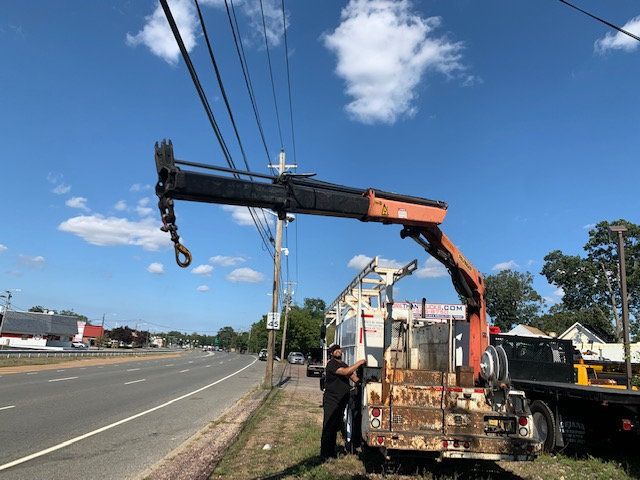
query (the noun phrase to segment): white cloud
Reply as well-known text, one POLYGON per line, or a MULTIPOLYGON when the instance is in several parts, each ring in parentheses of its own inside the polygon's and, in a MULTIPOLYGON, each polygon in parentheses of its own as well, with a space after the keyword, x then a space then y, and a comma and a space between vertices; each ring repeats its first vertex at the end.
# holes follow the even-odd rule
POLYGON ((91 210, 86 206, 87 200, 85 197, 72 197, 65 202, 65 205, 71 208, 82 209, 80 210, 89 211, 91 210))
POLYGON ((155 251, 161 248, 172 246, 169 234, 159 230, 161 224, 150 218, 145 218, 138 221, 131 221, 125 218, 113 217, 107 217, 97 214, 95 215, 84 215, 73 217, 63 222, 58 226, 59 230, 77 235, 93 245, 104 246, 135 245, 149 251, 155 251))
POLYGON ((59 173, 51 172, 49 172, 46 178, 49 183, 54 184, 60 183, 62 181, 63 175, 59 173))
POLYGON ((154 262, 147 267, 147 271, 153 274, 157 274, 159 275, 164 273, 164 266, 162 263, 154 262))
MULTIPOLYGON (((353 268, 357 270, 361 270, 369 264, 373 258, 362 254, 358 254, 350 259, 347 265, 348 268, 353 268)), ((392 268, 400 268, 404 266, 404 264, 394 259, 388 259, 381 257, 379 259, 379 265, 383 267, 392 268)))
MULTIPOLYGON (((610 50, 622 50, 626 52, 630 52, 636 50, 640 42, 633 38, 621 32, 607 32, 605 36, 595 41, 594 46, 594 51, 601 54, 605 54, 610 50)), ((640 16, 636 16, 628 21, 621 28, 636 35, 640 35, 640 16)))
MULTIPOLYGON (((279 0, 262 0, 262 6, 264 10, 264 24, 269 45, 272 46, 278 46, 281 42, 283 34, 283 22, 281 4, 279 0)), ((241 0, 234 2, 234 6, 248 18, 252 33, 252 42, 262 47, 264 44, 264 35, 260 0, 241 0)), ((221 8, 225 8, 225 4, 224 0, 203 0, 200 4, 221 8)), ((285 13, 287 29, 290 25, 288 12, 285 13)))
POLYGON ((147 197, 144 197, 137 202, 136 211, 140 216, 144 217, 150 215, 153 211, 152 207, 148 207, 149 203, 150 203, 151 199, 147 197))
POLYGON ((205 285, 201 285, 196 288, 196 290, 199 292, 206 292, 210 290, 209 286, 205 285))
MULTIPOLYGON (((161 58, 171 65, 176 65, 180 56, 180 51, 160 4, 158 4, 152 14, 145 17, 145 25, 135 36, 127 32, 126 39, 127 45, 134 47, 142 44, 149 48, 153 54, 161 58)), ((169 0, 170 7, 186 48, 190 52, 196 44, 196 31, 197 19, 195 9, 191 0, 169 0)))
POLYGON ((591 223, 583 226, 582 228, 586 230, 590 230, 596 226, 596 224, 595 223, 591 223))
POLYGON ((218 265, 223 267, 234 266, 245 262, 247 258, 240 256, 229 256, 215 255, 217 256, 210 257, 209 261, 211 264, 218 265))
POLYGON ((552 295, 557 298, 561 299, 563 298, 565 294, 564 290, 560 287, 555 290, 552 295))
POLYGON ((8 247, 4 246, 6 245, 0 244, 0 253, 2 253, 7 250, 8 250, 8 247))
POLYGON ((232 282, 257 283, 262 282, 265 278, 263 274, 252 269, 251 268, 243 267, 234 270, 227 275, 227 279, 232 282))
POLYGON ((63 183, 59 183, 53 190, 52 188, 52 193, 59 195, 65 194, 69 192, 71 190, 71 186, 63 183))
POLYGON ((191 271, 193 274, 205 276, 210 276, 214 268, 210 265, 204 264, 194 267, 191 271))
POLYGON ((436 278, 445 277, 449 275, 447 270, 439 261, 432 257, 429 257, 426 261, 423 266, 417 269, 414 275, 419 278, 436 278))
POLYGON ((39 255, 35 256, 21 255, 19 257, 19 261, 22 265, 33 268, 42 268, 45 263, 45 258, 39 255))
POLYGON ((151 189, 151 185, 147 184, 144 184, 136 183, 132 185, 131 186, 129 190, 132 192, 138 192, 147 190, 151 189))
POLYGON ((513 270, 519 268, 519 265, 513 260, 508 260, 510 261, 501 262, 493 266, 492 270, 494 271, 513 270))
POLYGON ((367 266, 373 258, 362 254, 357 254, 348 261, 347 266, 348 268, 352 268, 357 270, 361 270, 367 266))
MULTIPOLYGON (((231 205, 223 205, 221 208, 225 211, 231 213, 232 218, 235 223, 241 226, 253 226, 254 224, 249 209, 246 207, 231 205)), ((260 209, 254 209, 255 214, 261 221, 264 225, 265 221, 271 226, 275 225, 274 218, 272 214, 265 212, 261 212, 260 209)))
POLYGON ((564 290, 562 288, 558 288, 549 296, 547 296, 543 297, 546 302, 553 305, 561 302, 565 294, 564 290))
MULTIPOLYGON (((463 43, 450 41, 443 37, 433 37, 432 32, 443 23, 440 17, 422 17, 419 13, 412 11, 412 3, 408 0, 351 0, 341 13, 341 24, 331 33, 323 36, 324 45, 337 55, 336 74, 346 81, 346 94, 354 99, 346 107, 347 112, 356 120, 369 124, 378 122, 392 124, 402 117, 414 115, 416 111, 417 87, 426 71, 435 71, 450 76, 463 73, 465 68, 462 62, 463 43)), ((467 76, 465 81, 473 83, 467 76)))
POLYGON ((120 200, 114 205, 114 209, 118 211, 126 211, 128 207, 126 201, 124 200, 120 200))

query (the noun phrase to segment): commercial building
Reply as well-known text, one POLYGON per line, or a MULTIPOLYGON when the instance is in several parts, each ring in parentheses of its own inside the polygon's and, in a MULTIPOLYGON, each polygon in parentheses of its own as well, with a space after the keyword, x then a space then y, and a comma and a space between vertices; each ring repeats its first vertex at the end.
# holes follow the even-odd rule
POLYGON ((70 347, 74 337, 78 331, 76 317, 53 314, 28 312, 20 312, 9 310, 0 317, 0 345, 5 346, 25 348, 70 347))

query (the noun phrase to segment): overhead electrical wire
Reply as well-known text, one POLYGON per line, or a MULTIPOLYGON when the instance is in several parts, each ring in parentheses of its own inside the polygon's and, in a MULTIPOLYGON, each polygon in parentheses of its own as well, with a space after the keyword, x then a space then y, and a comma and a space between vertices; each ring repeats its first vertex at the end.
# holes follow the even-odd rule
MULTIPOLYGON (((223 137, 205 93, 194 66, 191 60, 169 6, 167 0, 159 0, 170 27, 175 38, 186 66, 189 72, 210 124, 212 128, 227 162, 231 169, 237 169, 233 160, 230 152, 223 137)), ((265 234, 260 227, 255 214, 249 209, 250 214, 265 247, 268 253, 273 257, 270 247, 271 244, 265 238, 265 234)), ((233 175, 238 178, 238 174, 233 175)))
POLYGON ((253 86, 251 79, 250 72, 244 51, 244 47, 234 7, 233 0, 229 0, 231 4, 231 9, 229 9, 229 2, 225 0, 225 4, 227 15, 232 33, 236 50, 241 67, 245 83, 250 99, 256 122, 267 159, 267 163, 271 162, 269 151, 265 137, 253 86))
POLYGON ((294 125, 292 102, 291 76, 290 72, 289 55, 287 36, 287 30, 285 9, 284 0, 281 0, 283 28, 283 34, 285 50, 286 67, 287 77, 288 95, 289 107, 291 130, 291 134, 294 164, 297 164, 297 158, 295 138, 294 125))
POLYGON ((275 88, 275 84, 273 74, 270 52, 267 35, 265 16, 264 15, 263 1, 259 0, 260 6, 263 29, 266 50, 268 63, 268 67, 272 90, 277 123, 280 142, 280 147, 282 151, 284 149, 284 145, 281 127, 279 112, 275 88))
POLYGON ((560 2, 588 16, 630 37, 636 39, 634 40, 640 41, 640 37, 602 18, 588 12, 565 0, 557 0, 560 2))
MULTIPOLYGON (((243 159, 247 172, 251 171, 248 161, 246 153, 239 133, 222 78, 211 44, 202 14, 198 0, 194 0, 199 19, 200 24, 207 47, 210 59, 214 69, 217 81, 231 122, 243 159)), ((264 221, 264 225, 262 225, 262 221, 258 219, 262 226, 268 233, 269 239, 273 240, 273 235, 266 217, 264 211, 260 208, 264 221)), ((249 208, 249 210, 255 214, 255 209, 249 208)))

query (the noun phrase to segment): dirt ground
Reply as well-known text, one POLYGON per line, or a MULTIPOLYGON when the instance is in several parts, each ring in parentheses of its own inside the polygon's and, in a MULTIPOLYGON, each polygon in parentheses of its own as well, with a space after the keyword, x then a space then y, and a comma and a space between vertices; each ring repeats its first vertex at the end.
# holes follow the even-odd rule
POLYGON ((319 447, 322 419, 322 395, 317 378, 307 378, 304 366, 292 366, 284 372, 282 380, 288 380, 267 401, 248 423, 236 442, 232 445, 214 471, 210 479, 255 479, 276 480, 307 479, 342 479, 371 480, 386 479, 401 480, 416 479, 506 479, 551 480, 621 479, 640 478, 640 471, 637 460, 628 457, 608 458, 597 458, 586 455, 579 457, 546 455, 533 462, 487 462, 481 463, 461 462, 405 461, 401 463, 387 464, 375 453, 343 456, 322 464, 319 457, 319 447))
POLYGON ((182 353, 171 353, 171 354, 137 355, 114 357, 90 357, 70 360, 66 358, 45 357, 29 359, 26 360, 59 360, 42 364, 37 364, 6 366, 0 366, 0 375, 22 373, 56 369, 60 368, 60 364, 64 362, 64 368, 71 368, 113 364, 124 363, 134 361, 174 358, 182 355, 182 353))

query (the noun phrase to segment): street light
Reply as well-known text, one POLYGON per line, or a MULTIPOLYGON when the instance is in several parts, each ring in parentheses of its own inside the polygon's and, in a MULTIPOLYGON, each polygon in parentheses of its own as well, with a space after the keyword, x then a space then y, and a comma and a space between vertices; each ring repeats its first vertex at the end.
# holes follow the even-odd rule
POLYGON ((624 234, 628 229, 623 225, 613 225, 608 228, 612 233, 616 233, 618 241, 619 273, 622 309, 623 333, 624 351, 626 371, 626 385, 628 390, 631 390, 631 384, 632 374, 630 350, 629 337, 629 328, 628 305, 627 291, 626 270, 625 259, 624 238, 624 234))

